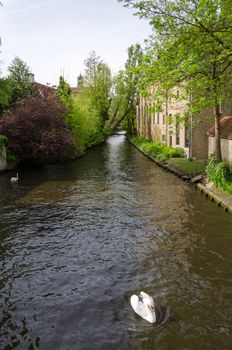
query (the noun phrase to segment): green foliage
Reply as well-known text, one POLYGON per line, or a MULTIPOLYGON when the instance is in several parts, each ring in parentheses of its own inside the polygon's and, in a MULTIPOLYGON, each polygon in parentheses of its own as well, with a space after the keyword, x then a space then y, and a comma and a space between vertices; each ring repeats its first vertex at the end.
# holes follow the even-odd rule
POLYGON ((108 119, 108 115, 109 107, 111 102, 110 91, 112 83, 110 68, 92 51, 85 63, 86 68, 85 71, 84 83, 77 96, 72 96, 70 87, 63 77, 60 77, 59 85, 57 91, 57 95, 65 107, 66 111, 66 121, 68 124, 76 143, 76 151, 79 155, 84 153, 88 147, 103 142, 105 138, 105 126, 108 119))
POLYGON ((216 168, 218 165, 219 163, 220 165, 220 161, 215 159, 212 159, 209 163, 206 169, 207 175, 209 180, 212 181, 213 181, 214 177, 214 175, 216 168))
POLYGON ((184 151, 185 150, 179 147, 178 147, 176 148, 175 149, 175 158, 184 158, 186 156, 184 151))
POLYGON ((88 88, 81 91, 73 100, 73 104, 71 112, 67 115, 67 121, 69 125, 76 142, 77 146, 77 150, 78 154, 82 154, 86 149, 86 148, 104 141, 104 135, 101 129, 101 120, 96 110, 93 109, 92 100, 89 95, 88 88))
POLYGON ((11 100, 12 94, 8 79, 4 78, 0 78, 0 116, 2 115, 4 110, 9 106, 11 100))
POLYGON ((129 47, 128 50, 128 56, 127 60, 125 64, 125 69, 120 71, 115 78, 114 83, 113 94, 110 109, 110 128, 114 130, 120 126, 125 130, 132 136, 135 132, 136 128, 136 123, 135 119, 136 113, 136 100, 138 93, 138 80, 139 78, 137 70, 142 58, 142 51, 140 45, 136 44, 129 47))
POLYGON ((72 104, 71 89, 70 85, 66 82, 63 76, 60 76, 59 80, 59 84, 57 90, 57 94, 59 98, 64 104, 68 110, 69 112, 72 108, 72 104))
POLYGON ((199 174, 203 174, 205 173, 206 165, 207 164, 205 160, 191 160, 187 158, 171 158, 167 160, 168 164, 180 171, 189 175, 194 176, 199 174))
POLYGON ((0 133, 0 156, 1 158, 3 154, 3 150, 4 146, 6 146, 8 143, 8 139, 5 135, 1 135, 0 133))
POLYGON ((159 101, 165 100, 166 94, 171 95, 174 87, 184 87, 187 96, 193 96, 188 106, 188 114, 193 115, 209 108, 213 109, 217 131, 215 135, 215 155, 217 159, 221 158, 219 135, 220 135, 220 124, 218 127, 220 116, 220 106, 230 98, 231 90, 227 82, 231 80, 232 59, 232 28, 231 0, 140 0, 118 0, 128 7, 133 8, 139 17, 148 19, 155 33, 147 43, 147 49, 139 69, 140 75, 140 92, 147 91, 151 86, 155 86, 157 90, 153 91, 155 103, 159 101))
POLYGON ((7 149, 7 161, 8 163, 17 161, 18 159, 14 153, 9 146, 7 149))
POLYGON ((142 145, 144 143, 148 143, 152 142, 151 140, 147 140, 145 137, 141 136, 142 137, 138 136, 135 136, 131 138, 131 141, 137 145, 138 146, 142 145))
POLYGON ((111 88, 113 82, 110 69, 107 64, 104 63, 96 54, 93 50, 85 61, 85 73, 84 80, 85 84, 86 94, 88 94, 88 99, 92 106, 93 113, 98 115, 100 122, 101 130, 103 131, 106 123, 109 118, 109 110, 111 102, 111 88))
POLYGON ((136 137, 131 138, 132 142, 139 146, 140 149, 146 153, 160 160, 164 160, 164 161, 170 158, 178 158, 185 157, 184 149, 178 148, 175 149, 173 148, 165 145, 159 141, 150 141, 144 138, 136 137))
POLYGON ((215 186, 219 188, 225 192, 231 195, 232 195, 232 170, 230 165, 224 162, 218 162, 217 160, 213 159, 212 159, 208 165, 206 169, 207 175, 209 180, 213 182, 215 186))
POLYGON ((5 135, 1 135, 0 133, 0 149, 3 145, 4 146, 8 144, 8 139, 5 135))
POLYGON ((30 70, 30 69, 25 62, 18 57, 15 57, 8 69, 10 73, 8 77, 8 79, 12 94, 11 97, 11 102, 14 103, 18 100, 24 98, 28 97, 32 95, 32 84, 30 79, 32 74, 30 70))
POLYGON ((10 149, 9 144, 8 137, 4 135, 0 134, 0 156, 2 156, 3 152, 3 148, 4 146, 7 147, 7 160, 8 162, 15 161, 17 158, 14 154, 12 150, 10 149))

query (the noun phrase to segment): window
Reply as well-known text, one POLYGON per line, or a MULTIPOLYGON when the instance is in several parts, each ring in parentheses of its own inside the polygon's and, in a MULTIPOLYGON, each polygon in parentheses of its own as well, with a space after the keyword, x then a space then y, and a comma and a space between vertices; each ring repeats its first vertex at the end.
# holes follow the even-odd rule
POLYGON ((159 126, 160 121, 159 112, 157 114, 157 123, 159 126))
POLYGON ((179 98, 179 90, 177 90, 176 97, 179 98))
POLYGON ((172 147, 172 135, 169 135, 169 146, 172 147))
POLYGON ((166 117, 164 113, 163 115, 163 125, 167 124, 166 123, 166 117))

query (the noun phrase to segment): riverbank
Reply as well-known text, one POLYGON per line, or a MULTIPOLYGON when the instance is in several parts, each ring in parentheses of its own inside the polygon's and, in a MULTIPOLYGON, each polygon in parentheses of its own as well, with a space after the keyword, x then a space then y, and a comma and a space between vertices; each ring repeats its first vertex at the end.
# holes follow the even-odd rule
POLYGON ((204 193, 206 197, 213 201, 219 206, 223 207, 224 210, 230 212, 232 215, 232 200, 228 195, 224 193, 213 185, 214 184, 210 183, 204 182, 206 183, 199 183, 197 184, 197 188, 202 192, 200 193, 204 193))
POLYGON ((157 159, 145 152, 135 143, 132 140, 128 139, 128 142, 132 144, 136 148, 143 154, 154 162, 161 167, 172 173, 182 179, 182 180, 191 182, 196 184, 196 188, 206 195, 205 196, 215 202, 219 206, 223 207, 225 211, 232 213, 232 201, 231 197, 215 187, 212 183, 208 183, 205 170, 207 165, 207 160, 201 160, 199 161, 195 160, 191 160, 184 158, 171 158, 167 160, 163 161, 157 159))
POLYGON ((181 178, 184 180, 188 180, 190 181, 197 177, 200 179, 200 177, 204 177, 205 173, 205 169, 208 163, 204 160, 196 161, 198 160, 192 160, 192 161, 186 158, 172 158, 165 160, 161 160, 157 159, 150 154, 144 151, 135 143, 130 139, 128 139, 128 143, 129 142, 142 153, 147 157, 163 168, 181 178))
MULTIPOLYGON (((6 151, 5 149, 5 152, 3 156, 0 155, 0 175, 5 172, 15 170, 23 164, 26 162, 21 162, 18 160, 7 162, 6 151)), ((71 161, 75 161, 87 155, 89 150, 93 148, 97 147, 104 144, 106 141, 106 139, 105 139, 86 147, 86 149, 82 152, 77 154, 72 160, 68 159, 59 163, 66 163, 71 161)), ((36 164, 36 165, 40 165, 40 163, 33 162, 27 164, 32 164, 32 166, 36 164)), ((56 164, 57 162, 52 163, 52 162, 48 164, 41 164, 41 166, 45 165, 56 164)))

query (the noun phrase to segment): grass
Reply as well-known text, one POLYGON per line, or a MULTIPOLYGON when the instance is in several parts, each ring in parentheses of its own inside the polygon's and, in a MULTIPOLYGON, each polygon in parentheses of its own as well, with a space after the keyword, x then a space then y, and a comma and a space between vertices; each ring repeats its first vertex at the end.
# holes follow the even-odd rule
POLYGON ((205 160, 190 160, 186 158, 171 158, 167 160, 167 163, 177 169, 188 174, 189 175, 193 175, 204 174, 206 169, 207 163, 207 161, 205 160))

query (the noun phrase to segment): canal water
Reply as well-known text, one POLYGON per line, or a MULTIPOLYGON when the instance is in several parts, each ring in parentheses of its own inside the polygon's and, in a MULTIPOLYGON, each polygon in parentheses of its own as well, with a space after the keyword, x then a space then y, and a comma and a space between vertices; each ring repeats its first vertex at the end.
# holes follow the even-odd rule
POLYGON ((105 145, 90 150, 88 155, 72 163, 48 166, 42 169, 35 168, 19 169, 19 182, 15 184, 10 183, 10 172, 0 175, 0 348, 7 350, 13 349, 28 350, 128 350, 181 350, 232 349, 232 305, 231 301, 232 285, 232 216, 216 206, 190 185, 160 168, 132 147, 122 135, 110 137, 105 145), (147 322, 135 314, 130 305, 130 296, 141 291, 149 293, 157 302, 170 308, 170 319, 163 325, 158 327, 147 322))

